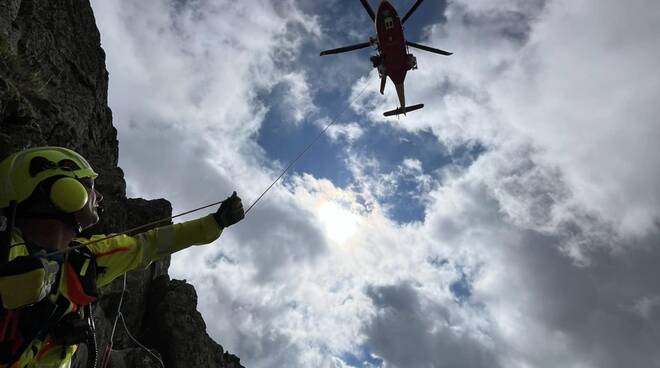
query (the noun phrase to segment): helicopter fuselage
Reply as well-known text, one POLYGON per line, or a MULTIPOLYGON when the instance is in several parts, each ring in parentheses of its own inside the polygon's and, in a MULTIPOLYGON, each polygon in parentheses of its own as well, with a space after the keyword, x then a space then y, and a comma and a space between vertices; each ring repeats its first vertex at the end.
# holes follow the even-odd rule
POLYGON ((394 84, 401 84, 405 81, 406 74, 409 69, 406 41, 404 37, 403 28, 399 17, 395 9, 390 2, 385 0, 380 3, 376 16, 375 25, 378 41, 378 48, 386 75, 389 76, 394 84))

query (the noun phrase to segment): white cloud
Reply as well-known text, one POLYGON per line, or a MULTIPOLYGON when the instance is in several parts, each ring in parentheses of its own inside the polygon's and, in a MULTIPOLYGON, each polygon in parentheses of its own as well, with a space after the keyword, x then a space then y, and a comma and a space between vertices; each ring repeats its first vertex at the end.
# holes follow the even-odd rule
MULTIPOLYGON (((653 72, 652 60, 658 57, 657 48, 652 47, 651 27, 660 10, 647 2, 637 1, 627 5, 609 1, 591 7, 582 2, 553 1, 540 17, 531 19, 533 29, 526 44, 518 50, 512 50, 501 43, 478 45, 489 53, 501 48, 493 62, 480 64, 503 67, 499 74, 452 68, 447 74, 458 73, 461 77, 480 81, 488 97, 482 101, 490 106, 488 117, 499 129, 504 123, 506 134, 523 133, 539 151, 535 153, 539 160, 558 167, 563 179, 581 205, 596 213, 605 221, 611 222, 619 233, 625 236, 643 235, 655 228, 653 224, 658 215, 658 181, 660 177, 653 143, 660 135, 655 117, 658 111, 651 99, 660 88, 660 80, 653 72)), ((446 32, 433 32, 437 42, 466 32, 454 32, 451 19, 446 32)), ((487 131, 481 131, 471 136, 486 142, 492 142, 487 131)), ((451 60, 473 58, 473 48, 463 57, 464 48, 451 60)), ((501 134, 495 143, 509 139, 501 134)))
POLYGON ((315 110, 315 107, 312 101, 312 93, 304 75, 300 73, 293 73, 293 72, 283 76, 283 82, 288 86, 287 90, 284 94, 284 105, 280 108, 284 110, 286 116, 292 119, 293 123, 298 124, 302 122, 305 117, 315 110))
MULTIPOLYGON (((351 122, 347 124, 335 124, 331 126, 327 129, 326 133, 330 139, 336 142, 343 138, 346 142, 351 143, 355 141, 359 138, 364 134, 364 130, 355 122, 351 122)), ((331 122, 326 119, 322 119, 316 122, 321 128, 325 128, 331 122)))
POLYGON ((652 318, 654 312, 660 304, 660 296, 655 296, 651 297, 645 296, 640 299, 633 305, 632 310, 638 314, 645 319, 649 319, 652 318))
POLYGON ((423 171, 421 161, 410 158, 403 158, 400 164, 391 169, 384 169, 376 157, 350 151, 347 158, 347 162, 355 181, 350 188, 360 194, 361 199, 365 201, 367 208, 371 208, 372 204, 378 204, 379 208, 390 214, 391 219, 397 217, 391 212, 397 209, 388 204, 393 196, 403 196, 411 203, 416 202, 425 203, 428 199, 428 193, 438 184, 433 176, 423 171))
POLYGON ((551 4, 547 14, 536 28, 525 54, 494 90, 495 101, 508 120, 534 139, 544 150, 542 157, 561 168, 576 197, 585 205, 613 224, 622 235, 636 236, 654 230, 660 204, 660 162, 654 148, 660 134, 660 126, 657 122, 659 109, 653 97, 660 89, 660 77, 652 71, 655 67, 653 61, 660 53, 654 45, 657 32, 653 25, 660 14, 659 7, 645 1, 634 1, 625 5, 615 2, 599 3, 595 9, 580 2, 557 1, 551 4), (532 61, 538 71, 530 75, 525 69, 532 61))

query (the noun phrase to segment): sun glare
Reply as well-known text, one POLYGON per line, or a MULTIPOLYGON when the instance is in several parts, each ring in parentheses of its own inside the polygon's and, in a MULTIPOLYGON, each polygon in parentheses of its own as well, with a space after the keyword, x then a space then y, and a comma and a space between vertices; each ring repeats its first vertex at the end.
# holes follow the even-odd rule
POLYGON ((318 216, 323 226, 327 238, 340 245, 345 245, 346 241, 357 231, 358 225, 359 217, 335 202, 331 201, 325 201, 318 207, 318 216))

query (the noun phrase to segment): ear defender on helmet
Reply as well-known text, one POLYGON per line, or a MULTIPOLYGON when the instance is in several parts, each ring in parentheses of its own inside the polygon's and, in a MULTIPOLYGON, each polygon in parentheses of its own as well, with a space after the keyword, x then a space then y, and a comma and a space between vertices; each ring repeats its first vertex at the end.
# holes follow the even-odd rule
POLYGON ((51 203, 59 210, 66 213, 73 213, 82 209, 87 203, 89 198, 87 190, 84 185, 80 183, 77 179, 69 177, 63 177, 56 180, 51 186, 49 195, 51 203))

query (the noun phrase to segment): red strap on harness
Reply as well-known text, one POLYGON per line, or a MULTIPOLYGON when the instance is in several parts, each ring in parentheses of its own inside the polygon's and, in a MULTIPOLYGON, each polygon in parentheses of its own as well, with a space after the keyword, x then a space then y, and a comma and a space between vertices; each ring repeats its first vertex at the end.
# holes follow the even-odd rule
POLYGON ((90 304, 96 300, 96 298, 86 294, 79 278, 78 274, 74 268, 68 263, 66 266, 67 278, 66 276, 67 284, 67 295, 70 301, 77 305, 86 305, 90 304))
POLYGON ((46 353, 52 349, 56 345, 54 340, 50 337, 49 336, 43 344, 40 350, 35 357, 36 361, 40 361, 46 353))
POLYGON ((6 309, 2 311, 3 317, 0 321, 0 342, 9 341, 15 341, 20 344, 18 333, 19 317, 19 313, 14 310, 6 310, 6 309))
MULTIPOLYGON (((0 343, 5 343, 10 344, 11 347, 9 351, 12 355, 20 351, 25 342, 22 336, 18 332, 20 312, 14 310, 1 309, 2 318, 0 320, 0 343)), ((0 364, 0 368, 4 368, 4 366, 0 364)))

